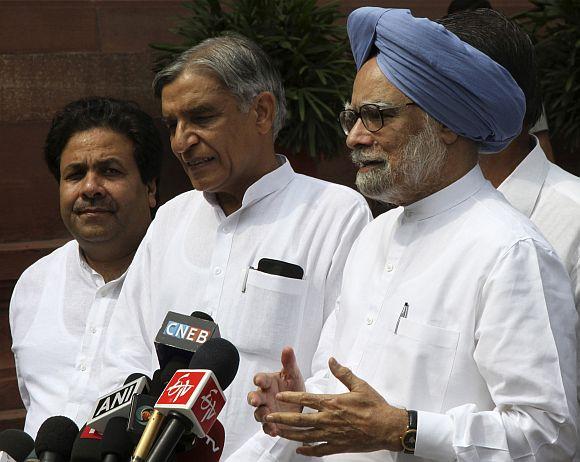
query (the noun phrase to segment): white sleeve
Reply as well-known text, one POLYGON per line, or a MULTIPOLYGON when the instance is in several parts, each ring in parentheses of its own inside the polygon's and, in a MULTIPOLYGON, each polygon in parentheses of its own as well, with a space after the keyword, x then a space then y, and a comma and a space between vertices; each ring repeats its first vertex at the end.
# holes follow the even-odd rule
POLYGON ((451 409, 444 414, 418 411, 418 429, 415 455, 440 460, 476 461, 493 460, 557 461, 570 460, 576 449, 576 341, 575 328, 577 317, 565 269, 553 251, 528 238, 517 243, 497 263, 485 282, 476 314, 475 342, 473 356, 495 405, 492 411, 484 411, 469 403, 451 409))
POLYGON ((156 356, 152 341, 153 329, 157 317, 151 304, 150 234, 153 230, 152 224, 137 251, 129 268, 111 318, 104 344, 102 373, 99 386, 102 391, 106 392, 120 386, 128 375, 132 373, 143 373, 151 377, 152 373, 156 368, 156 356))
POLYGON ((38 303, 32 303, 26 298, 39 292, 38 290, 31 290, 27 286, 25 280, 28 273, 24 273, 18 281, 13 291, 9 308, 9 322, 11 331, 12 343, 12 350, 14 354, 15 366, 16 373, 19 391, 24 406, 28 410, 30 403, 30 397, 20 369, 19 361, 14 345, 26 335, 25 329, 30 326, 33 318, 27 317, 26 314, 31 313, 38 303))

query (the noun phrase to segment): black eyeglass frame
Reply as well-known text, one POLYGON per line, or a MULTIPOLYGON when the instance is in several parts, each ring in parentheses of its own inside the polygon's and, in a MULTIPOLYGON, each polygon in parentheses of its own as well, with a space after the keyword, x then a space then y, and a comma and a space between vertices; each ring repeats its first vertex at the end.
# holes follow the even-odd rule
MULTIPOLYGON (((352 129, 356 125, 356 121, 360 118, 364 126, 369 132, 374 133, 378 131, 384 127, 384 122, 383 111, 391 111, 401 109, 408 106, 417 104, 414 102, 410 102, 402 105, 396 106, 381 107, 379 104, 372 103, 368 103, 363 105, 359 108, 359 111, 355 111, 354 109, 346 109, 340 112, 338 118, 341 128, 347 137, 352 129), (380 127, 374 129, 370 129, 367 125, 366 119, 361 116, 361 113, 365 107, 370 107, 368 106, 376 108, 380 116, 380 127), (346 129, 342 121, 342 116, 347 113, 353 113, 356 117, 352 126, 349 130, 346 129)), ((395 117, 393 115, 388 117, 395 117)))

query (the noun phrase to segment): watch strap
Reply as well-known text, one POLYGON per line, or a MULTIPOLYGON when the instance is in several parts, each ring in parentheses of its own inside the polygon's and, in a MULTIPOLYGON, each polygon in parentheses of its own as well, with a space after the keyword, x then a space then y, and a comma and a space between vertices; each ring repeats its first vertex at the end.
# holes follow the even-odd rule
POLYGON ((408 422, 406 430, 400 438, 403 449, 404 454, 414 454, 415 450, 415 446, 417 433, 418 419, 418 415, 417 411, 411 410, 407 410, 408 418, 408 422))

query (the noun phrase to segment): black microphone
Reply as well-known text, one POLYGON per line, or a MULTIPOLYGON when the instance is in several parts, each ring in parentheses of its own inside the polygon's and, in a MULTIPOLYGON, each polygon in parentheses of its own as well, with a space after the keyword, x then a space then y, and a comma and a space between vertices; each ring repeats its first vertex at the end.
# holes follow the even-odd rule
POLYGON ((23 431, 14 429, 8 429, 0 432, 0 459, 3 461, 9 457, 16 462, 23 462, 34 449, 34 441, 31 436, 23 431))
POLYGON ((222 390, 228 387, 235 377, 239 364, 239 354, 235 346, 225 339, 213 338, 205 343, 192 358, 188 370, 180 370, 176 372, 157 401, 155 409, 167 414, 166 423, 162 432, 151 450, 147 462, 166 462, 172 453, 184 433, 192 431, 198 436, 203 437, 208 433, 225 403, 225 398, 222 390))
POLYGON ((35 450, 41 462, 67 462, 70 460, 71 452, 75 439, 79 431, 78 427, 70 418, 63 416, 54 416, 47 419, 41 426, 38 431, 35 443, 35 450))
POLYGON ((126 462, 129 458, 133 449, 133 444, 127 429, 128 420, 123 417, 113 417, 107 423, 101 444, 101 458, 102 462, 126 462))
POLYGON ((73 462, 100 462, 101 446, 102 436, 100 433, 86 425, 84 425, 82 429, 78 434, 73 445, 70 461, 73 462))
POLYGON ((189 316, 169 311, 166 316, 161 326, 155 339, 155 346, 160 366, 162 369, 170 360, 180 357, 184 359, 187 366, 192 356, 208 339, 220 337, 219 328, 209 314, 199 311, 195 311, 189 316))

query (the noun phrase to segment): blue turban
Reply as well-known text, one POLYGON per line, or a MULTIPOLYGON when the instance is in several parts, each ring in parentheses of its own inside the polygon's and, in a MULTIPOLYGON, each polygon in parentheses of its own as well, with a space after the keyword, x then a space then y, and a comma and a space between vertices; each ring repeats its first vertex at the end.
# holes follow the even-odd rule
POLYGON ((431 116, 459 135, 478 142, 482 153, 498 152, 505 148, 521 131, 525 108, 524 94, 507 70, 483 53, 461 40, 442 26, 425 18, 414 18, 408 9, 389 9, 374 7, 363 7, 352 12, 348 18, 348 32, 357 70, 376 52, 378 66, 390 82, 431 116))

